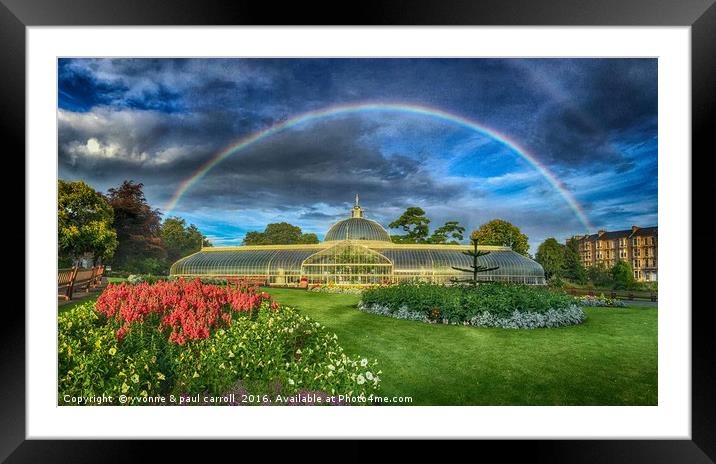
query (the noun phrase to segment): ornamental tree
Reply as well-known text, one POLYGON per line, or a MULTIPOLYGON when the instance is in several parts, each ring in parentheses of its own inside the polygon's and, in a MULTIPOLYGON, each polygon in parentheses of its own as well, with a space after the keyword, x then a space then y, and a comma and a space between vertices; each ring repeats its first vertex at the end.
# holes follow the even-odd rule
POLYGON ((471 242, 473 246, 473 250, 463 251, 462 253, 472 258, 473 262, 469 269, 462 268, 453 266, 452 268, 459 271, 472 273, 472 279, 469 281, 474 285, 478 285, 478 274, 482 272, 486 272, 499 269, 499 266, 489 267, 483 266, 478 264, 478 259, 483 256, 490 254, 490 252, 478 250, 478 241, 472 237, 471 242))

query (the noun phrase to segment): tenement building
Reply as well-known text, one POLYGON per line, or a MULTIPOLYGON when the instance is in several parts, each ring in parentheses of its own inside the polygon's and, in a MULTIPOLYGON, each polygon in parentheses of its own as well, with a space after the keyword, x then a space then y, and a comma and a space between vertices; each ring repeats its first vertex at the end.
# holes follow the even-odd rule
POLYGON ((603 266, 610 268, 619 260, 626 261, 630 264, 633 270, 635 280, 642 282, 657 282, 658 266, 658 227, 641 227, 633 226, 629 230, 609 231, 601 230, 595 234, 572 237, 578 241, 579 256, 584 267, 603 266))

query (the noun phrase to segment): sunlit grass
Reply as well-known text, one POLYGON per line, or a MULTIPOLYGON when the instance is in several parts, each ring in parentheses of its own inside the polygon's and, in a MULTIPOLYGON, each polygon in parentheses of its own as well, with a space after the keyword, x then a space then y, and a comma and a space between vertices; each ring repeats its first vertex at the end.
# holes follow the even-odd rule
POLYGON ((518 330, 436 325, 400 320, 361 312, 355 308, 360 296, 322 293, 283 289, 269 289, 279 302, 297 307, 335 332, 347 352, 379 359, 383 373, 382 393, 388 396, 399 395, 413 396, 414 404, 431 405, 657 405, 657 309, 637 307, 616 309, 604 308, 587 308, 588 321, 579 326, 550 329, 518 330))

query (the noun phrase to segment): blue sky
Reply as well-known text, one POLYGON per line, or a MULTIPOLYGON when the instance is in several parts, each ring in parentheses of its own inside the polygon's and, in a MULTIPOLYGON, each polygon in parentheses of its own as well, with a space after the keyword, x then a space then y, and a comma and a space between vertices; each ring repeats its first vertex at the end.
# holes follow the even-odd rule
POLYGON ((581 206, 594 228, 587 231, 557 190, 510 147, 490 137, 446 121, 398 111, 338 115, 309 122, 275 134, 226 159, 185 193, 171 214, 193 222, 218 245, 239 244, 247 231, 260 230, 269 222, 287 221, 322 236, 333 222, 345 216, 357 192, 368 216, 386 225, 410 205, 424 208, 436 228, 449 220, 459 220, 469 231, 496 217, 511 221, 530 237, 531 253, 547 237, 565 238, 580 232, 657 225, 657 60, 651 59, 60 59, 58 71, 59 178, 85 181, 102 192, 128 178, 144 184, 148 202, 162 210, 181 183, 205 162, 242 137, 302 113, 336 105, 369 102, 393 102, 434 107, 466 118, 509 137, 531 154, 561 182, 581 206))

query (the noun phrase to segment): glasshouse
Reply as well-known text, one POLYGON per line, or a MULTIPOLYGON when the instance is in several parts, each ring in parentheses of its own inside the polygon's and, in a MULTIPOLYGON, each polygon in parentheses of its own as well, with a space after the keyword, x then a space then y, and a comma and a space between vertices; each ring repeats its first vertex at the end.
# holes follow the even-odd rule
MULTIPOLYGON (((207 247, 174 263, 170 275, 184 277, 240 278, 278 286, 295 286, 311 284, 359 285, 385 284, 401 281, 446 282, 471 278, 473 274, 453 268, 470 268, 474 259, 463 253, 473 248, 465 245, 401 244, 391 242, 390 235, 379 223, 363 217, 363 209, 357 204, 353 207, 351 217, 337 222, 328 231, 323 242, 317 244, 240 246, 232 247, 207 247)), ((478 258, 478 265, 496 269, 478 274, 478 279, 486 281, 503 281, 530 284, 545 284, 544 270, 540 264, 506 247, 494 246, 479 246, 479 250, 490 252, 478 258)))

